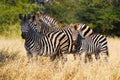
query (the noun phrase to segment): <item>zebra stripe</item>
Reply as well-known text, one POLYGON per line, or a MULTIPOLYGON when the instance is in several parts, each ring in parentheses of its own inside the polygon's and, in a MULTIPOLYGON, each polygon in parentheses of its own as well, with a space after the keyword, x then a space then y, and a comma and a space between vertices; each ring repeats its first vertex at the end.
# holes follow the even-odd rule
MULTIPOLYGON (((107 41, 106 37, 100 34, 93 34, 93 33, 88 37, 85 38, 81 40, 81 37, 78 35, 82 35, 78 33, 80 32, 79 29, 76 29, 81 27, 81 23, 79 26, 78 24, 76 28, 76 26, 72 26, 74 30, 72 30, 72 33, 75 33, 76 30, 78 32, 76 34, 72 34, 72 38, 73 36, 77 36, 73 38, 77 38, 73 40, 76 40, 77 42, 78 43, 79 42, 79 44, 76 45, 77 44, 73 44, 76 46, 75 47, 79 53, 82 53, 84 50, 86 53, 86 58, 88 54, 89 57, 90 56, 92 55, 90 54, 95 54, 95 56, 96 60, 100 58, 99 53, 101 53, 106 61, 107 61, 107 56, 109 55, 108 50, 107 41), (78 42, 77 40, 78 39, 79 40, 78 42)), ((85 57, 85 61, 86 63, 86 59, 85 57)))
MULTIPOLYGON (((44 30, 41 30, 44 31, 44 33, 47 33, 52 31, 63 31, 66 35, 68 37, 68 42, 69 42, 69 49, 68 50, 70 52, 72 51, 72 42, 73 42, 70 28, 67 27, 64 27, 64 28, 59 28, 59 27, 54 28, 52 25, 50 27, 48 22, 46 23, 46 21, 50 21, 48 17, 48 20, 47 20, 47 18, 44 19, 44 17, 39 18, 40 20, 39 20, 39 24, 42 24, 38 26, 42 26, 44 30), (45 27, 45 28, 44 27, 45 27), (48 31, 49 30, 49 31, 48 31)), ((62 46, 65 47, 64 44, 62 46)), ((54 23, 51 22, 52 24, 54 23)), ((34 21, 35 19, 33 21, 34 21)), ((49 16, 48 16, 49 17, 49 16)), ((37 20, 37 19, 36 20, 37 20)))
POLYGON ((54 31, 50 32, 45 35, 37 31, 37 29, 35 25, 31 22, 29 20, 28 16, 24 16, 24 17, 21 15, 19 15, 19 17, 21 21, 21 30, 23 30, 22 33, 24 37, 25 41, 25 47, 28 53, 28 56, 32 57, 32 56, 36 55, 34 56, 38 55, 51 56, 56 55, 58 50, 60 50, 62 52, 67 52, 65 51, 69 49, 65 49, 68 47, 68 39, 63 31, 54 31), (66 47, 64 47, 62 46, 63 42, 66 47))
MULTIPOLYGON (((35 25, 39 26, 40 30, 42 28, 45 28, 41 26, 40 20, 41 20, 45 23, 50 27, 60 27, 58 25, 58 21, 50 16, 45 14, 35 13, 34 12, 32 19, 33 24, 37 24, 35 25)), ((44 30, 45 29, 43 29, 43 30, 44 30)))
MULTIPOLYGON (((35 24, 39 27, 42 27, 40 28, 42 32, 43 31, 45 33, 50 32, 48 31, 59 30, 60 28, 58 24, 58 21, 51 17, 47 15, 38 13, 35 13, 32 20, 33 24, 35 24)), ((92 29, 88 28, 90 27, 85 24, 80 24, 79 23, 79 27, 80 26, 82 27, 77 28, 81 33, 82 37, 87 37, 93 34, 92 29)), ((77 24, 76 22, 76 24, 71 24, 70 26, 78 25, 78 22, 77 24)), ((67 26, 66 25, 66 27, 67 27, 67 26)))
POLYGON ((53 26, 58 26, 58 21, 51 17, 47 15, 43 14, 41 15, 41 19, 43 19, 46 23, 49 23, 53 26), (46 20, 44 20, 44 19, 45 19, 46 20))
MULTIPOLYGON (((67 26, 63 28, 62 29, 57 26, 59 25, 55 26, 49 24, 52 23, 53 25, 53 23, 49 21, 52 21, 48 19, 50 18, 41 17, 37 16, 37 17, 33 19, 33 22, 37 22, 39 23, 37 25, 43 28, 40 30, 45 34, 51 31, 59 30, 57 31, 61 30, 65 33, 68 39, 68 46, 67 44, 68 48, 65 49, 68 50, 67 54, 68 52, 71 53, 75 51, 73 47, 73 41, 72 37, 71 28, 68 28, 71 26, 67 26)), ((81 24, 82 26, 80 30, 82 30, 80 32, 82 33, 83 37, 86 37, 90 35, 92 34, 92 30, 87 26, 88 27, 84 27, 84 24, 81 24), (86 32, 86 33, 85 34, 85 32, 86 32), (89 34, 86 34, 87 33, 89 34), (87 35, 87 36, 86 36, 86 35, 87 35)), ((67 46, 63 44, 61 46, 65 47, 67 46)), ((34 24, 35 23, 33 23, 33 24, 34 24)), ((60 54, 61 54, 61 53, 60 52, 60 54)))
POLYGON ((56 28, 60 27, 58 25, 58 21, 48 15, 37 13, 35 13, 32 18, 33 25, 34 24, 38 26, 38 30, 39 32, 43 32, 43 34, 45 34, 49 32, 54 30, 54 28, 58 27, 56 28), (44 21, 45 24, 43 24, 44 21), (41 21, 42 21, 42 22, 41 23, 41 21), (52 28, 52 29, 51 30, 51 28, 52 28))
POLYGON ((93 32, 91 28, 85 24, 75 23, 74 24, 70 24, 71 27, 74 27, 75 30, 79 31, 82 37, 85 38, 93 34, 93 32))
MULTIPOLYGON (((55 27, 55 29, 52 25, 50 26, 48 22, 44 21, 48 19, 47 18, 43 19, 41 18, 45 18, 43 17, 39 18, 39 21, 38 20, 38 18, 33 20, 38 22, 40 23, 37 25, 48 28, 50 30, 48 31, 46 31, 48 30, 44 28, 43 32, 44 30, 46 34, 48 32, 51 31, 55 31, 58 30, 59 31, 63 31, 66 35, 68 39, 68 44, 67 42, 68 46, 67 44, 68 48, 65 49, 69 52, 66 53, 73 53, 74 52, 73 45, 72 33, 71 29, 71 25, 69 26, 67 26, 63 28, 55 27), (40 24, 42 25, 39 25, 40 24), (50 27, 51 27, 51 28, 50 29, 50 27)), ((88 36, 92 34, 92 30, 87 26, 88 27, 84 27, 84 25, 84 24, 80 24, 83 26, 81 29, 81 33, 85 34, 82 36, 85 37, 86 37, 86 34, 88 36), (84 32, 88 32, 88 34, 86 33, 84 32)), ((67 46, 63 44, 61 46, 65 47, 67 46)), ((48 20, 49 22, 49 19, 48 20)), ((52 22, 51 21, 51 23, 52 23, 52 22)))

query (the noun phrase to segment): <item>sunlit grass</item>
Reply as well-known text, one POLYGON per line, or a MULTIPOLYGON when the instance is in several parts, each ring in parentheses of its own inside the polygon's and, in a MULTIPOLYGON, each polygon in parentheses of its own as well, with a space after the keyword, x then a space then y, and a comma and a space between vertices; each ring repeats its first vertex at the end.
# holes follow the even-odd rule
POLYGON ((10 39, 2 38, 1 36, 0 41, 0 80, 120 80, 120 39, 118 38, 112 39, 114 38, 108 38, 109 53, 110 53, 109 61, 108 63, 104 63, 102 60, 98 61, 93 61, 95 62, 85 64, 81 61, 77 59, 78 60, 74 60, 72 55, 68 55, 68 62, 67 62, 63 65, 61 65, 61 62, 56 60, 57 61, 51 62, 49 59, 49 57, 39 57, 39 61, 35 63, 27 63, 26 50, 25 52, 24 45, 24 40, 20 39, 10 39))

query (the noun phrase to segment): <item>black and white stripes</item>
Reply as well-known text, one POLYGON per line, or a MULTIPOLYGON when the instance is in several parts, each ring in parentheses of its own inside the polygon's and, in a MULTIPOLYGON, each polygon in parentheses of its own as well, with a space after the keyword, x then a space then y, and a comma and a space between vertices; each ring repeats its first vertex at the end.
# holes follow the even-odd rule
POLYGON ((29 54, 27 55, 32 57, 33 55, 37 56, 38 55, 51 56, 55 56, 55 57, 51 59, 54 60, 57 55, 61 52, 60 54, 66 54, 70 53, 75 54, 79 53, 80 54, 84 51, 86 52, 85 59, 85 63, 87 60, 86 61, 87 57, 89 60, 92 59, 91 56, 91 54, 95 53, 95 58, 98 59, 100 58, 99 53, 101 52, 102 55, 104 55, 104 59, 106 59, 109 54, 108 53, 107 41, 105 36, 98 34, 94 34, 92 30, 85 24, 79 24, 77 23, 69 25, 63 28, 61 28, 58 26, 58 22, 53 18, 47 15, 40 14, 36 14, 32 16, 32 22, 29 20, 31 16, 29 15, 23 17, 22 15, 19 15, 19 17, 21 21, 21 26, 22 36, 24 40, 25 38, 25 47, 28 53, 29 54))
POLYGON ((58 21, 51 17, 47 15, 38 13, 34 13, 32 17, 32 23, 36 25, 37 25, 38 29, 38 31, 43 31, 41 32, 46 33, 54 29, 54 28, 58 28, 59 26, 58 25, 58 21), (41 23, 44 22, 46 24, 41 23), (41 21, 42 21, 43 22, 41 22, 41 21), (51 30, 51 28, 52 28, 52 29, 51 30))
MULTIPOLYGON (((44 30, 42 31, 49 32, 49 31, 55 31, 58 30, 58 31, 61 31, 62 30, 66 35, 68 39, 68 48, 65 48, 68 49, 67 51, 68 51, 67 53, 71 52, 70 53, 73 53, 74 52, 74 48, 73 48, 74 46, 73 45, 72 31, 71 30, 73 29, 69 25, 63 28, 55 27, 55 28, 52 25, 49 25, 51 23, 53 24, 52 22, 50 22, 49 18, 42 17, 38 19, 35 19, 33 20, 34 23, 36 21, 36 22, 40 22, 37 25, 39 25, 40 26, 43 27, 44 30), (49 31, 47 31, 49 29, 49 31), (47 20, 45 21, 45 20, 47 20), (40 24, 42 24, 40 25, 40 24), (44 27, 46 27, 44 28, 44 27), (47 28, 49 28, 47 29, 47 28), (42 19, 43 18, 43 19, 42 19), (44 19, 45 18, 45 19, 44 19), (46 22, 47 21, 47 22, 46 22), (49 21, 49 22, 48 21, 49 21), (45 29, 46 28, 46 29, 45 29)), ((87 26, 85 24, 81 25, 82 27, 80 29, 81 30, 81 35, 82 35, 82 37, 87 37, 87 36, 90 36, 92 34, 92 30, 87 26)), ((65 46, 64 44, 62 46, 65 46)), ((54 20, 54 19, 51 19, 54 20)))
POLYGON ((69 49, 65 49, 68 47, 68 42, 67 38, 68 39, 63 32, 64 31, 55 31, 49 32, 45 35, 42 33, 37 31, 37 29, 33 23, 29 21, 29 16, 25 16, 23 17, 20 13, 19 17, 21 21, 21 26, 22 36, 24 37, 25 41, 25 47, 28 53, 28 57, 31 58, 33 56, 42 55, 46 56, 50 56, 57 55, 58 50, 60 50, 62 52, 67 52, 65 51, 69 49), (62 45, 64 44, 65 46, 63 47, 62 45))
POLYGON ((101 53, 101 54, 104 58, 105 61, 107 61, 107 56, 109 56, 107 44, 107 40, 106 37, 100 34, 93 34, 93 33, 89 36, 85 38, 82 38, 78 35, 82 35, 80 33, 80 28, 86 25, 81 26, 81 24, 76 24, 78 25, 75 24, 70 27, 73 27, 72 33, 75 33, 73 35, 73 39, 77 41, 77 43, 80 42, 79 44, 75 44, 76 48, 76 52, 77 50, 80 55, 83 51, 84 52, 86 53, 85 58, 85 62, 87 62, 87 57, 90 62, 92 58, 91 59, 91 54, 95 54, 96 61, 97 60, 100 58, 99 53, 101 53))

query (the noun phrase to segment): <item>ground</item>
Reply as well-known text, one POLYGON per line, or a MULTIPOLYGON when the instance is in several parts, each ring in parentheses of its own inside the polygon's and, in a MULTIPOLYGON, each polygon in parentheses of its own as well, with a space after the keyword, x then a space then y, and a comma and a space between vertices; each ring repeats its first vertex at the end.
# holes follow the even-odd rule
POLYGON ((98 61, 95 61, 95 60, 91 63, 84 64, 83 62, 78 59, 76 60, 74 60, 72 55, 68 55, 68 62, 66 62, 63 66, 60 61, 57 60, 53 62, 50 61, 48 57, 39 57, 39 61, 38 62, 28 63, 27 62, 26 52, 24 48, 24 40, 20 39, 17 39, 13 38, 9 39, 1 37, 0 40, 0 80, 120 80, 120 39, 118 38, 108 38, 108 42, 109 52, 110 55, 108 59, 110 61, 107 63, 103 62, 102 59, 98 61))

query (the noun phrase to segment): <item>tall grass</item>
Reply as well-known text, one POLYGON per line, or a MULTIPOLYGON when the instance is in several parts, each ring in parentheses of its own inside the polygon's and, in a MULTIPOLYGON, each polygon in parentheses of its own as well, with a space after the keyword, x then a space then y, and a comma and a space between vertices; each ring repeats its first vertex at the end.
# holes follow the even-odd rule
POLYGON ((2 38, 1 36, 0 41, 0 80, 120 80, 120 44, 120 39, 116 38, 115 39, 111 38, 108 38, 109 53, 110 53, 109 61, 108 63, 104 63, 102 60, 98 61, 94 61, 91 63, 84 64, 83 62, 77 59, 78 60, 74 60, 72 55, 68 55, 68 62, 67 62, 63 65, 60 64, 62 63, 58 60, 51 62, 49 59, 49 57, 39 57, 39 61, 35 63, 27 63, 26 50, 25 52, 24 45, 24 41, 21 39, 10 39, 2 38))

